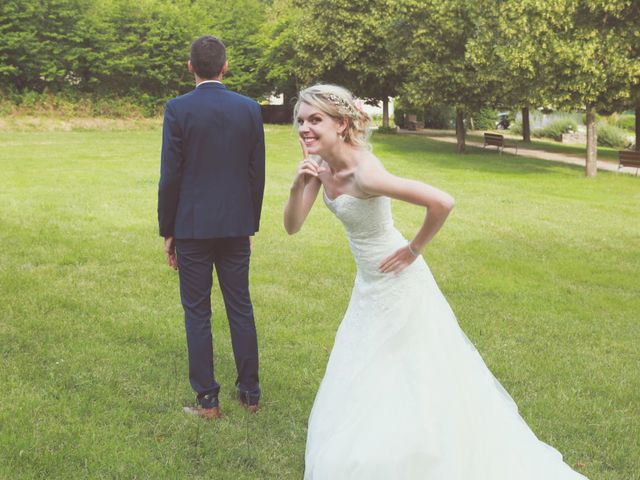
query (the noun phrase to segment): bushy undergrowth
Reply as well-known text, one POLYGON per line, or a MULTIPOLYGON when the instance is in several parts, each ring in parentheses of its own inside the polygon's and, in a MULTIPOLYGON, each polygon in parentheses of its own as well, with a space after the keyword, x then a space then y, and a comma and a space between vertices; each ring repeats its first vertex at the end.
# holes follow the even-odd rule
POLYGON ((522 122, 521 120, 516 120, 510 124, 509 130, 512 134, 521 135, 523 131, 523 127, 522 122))
POLYGON ((631 143, 628 137, 627 131, 605 122, 599 122, 597 125, 597 145, 615 148, 627 148, 631 143))
POLYGON ((377 134, 378 133, 389 134, 393 134, 397 133, 397 131, 395 127, 385 127, 381 126, 376 129, 377 134))
POLYGON ((496 122, 498 118, 498 114, 497 110, 489 108, 482 108, 478 113, 472 116, 474 120, 475 124, 475 129, 480 130, 492 130, 496 129, 496 122))
POLYGON ((544 137, 551 138, 557 141, 561 141, 563 133, 573 132, 577 130, 577 122, 572 118, 560 118, 548 124, 542 128, 533 130, 531 135, 534 137, 544 137))
POLYGON ((633 132, 635 132, 635 116, 633 115, 626 114, 619 116, 615 125, 619 128, 633 132))
POLYGON ((13 92, 0 92, 0 115, 6 116, 11 115, 35 115, 42 116, 53 115, 61 117, 81 116, 86 117, 133 118, 151 117, 156 116, 162 112, 164 101, 153 99, 145 94, 135 97, 102 97, 91 95, 75 94, 71 93, 67 94, 62 93, 56 94, 29 91, 20 94, 13 92))
MULTIPOLYGON (((371 117, 373 126, 379 127, 380 128, 384 128, 383 125, 383 116, 381 113, 371 114, 371 117)), ((393 115, 389 115, 389 129, 392 129, 395 133, 395 120, 393 115)))

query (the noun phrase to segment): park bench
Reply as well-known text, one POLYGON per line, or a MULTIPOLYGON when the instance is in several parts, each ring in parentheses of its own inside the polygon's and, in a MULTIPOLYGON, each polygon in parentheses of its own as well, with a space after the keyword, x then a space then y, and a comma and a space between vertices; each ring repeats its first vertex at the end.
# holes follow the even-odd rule
POLYGON ((640 151, 623 150, 618 152, 619 154, 619 162, 618 171, 623 167, 627 167, 636 168, 636 177, 638 174, 638 169, 640 169, 640 151))
POLYGON ((515 152, 517 155, 518 148, 516 144, 506 144, 504 141, 504 136, 499 134, 488 133, 484 133, 484 143, 483 148, 487 146, 496 146, 500 154, 504 148, 515 148, 515 152))

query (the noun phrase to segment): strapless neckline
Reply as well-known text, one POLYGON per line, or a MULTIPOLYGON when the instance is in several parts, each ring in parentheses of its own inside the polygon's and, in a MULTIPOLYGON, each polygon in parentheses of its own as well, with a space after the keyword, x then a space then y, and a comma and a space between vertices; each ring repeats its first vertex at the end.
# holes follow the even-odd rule
POLYGON ((370 200, 378 198, 380 198, 380 196, 373 196, 365 198, 355 196, 347 193, 343 193, 338 195, 333 199, 330 199, 323 187, 323 195, 326 200, 331 203, 335 203, 336 201, 342 197, 347 197, 352 198, 358 200, 364 200, 362 201, 370 200))

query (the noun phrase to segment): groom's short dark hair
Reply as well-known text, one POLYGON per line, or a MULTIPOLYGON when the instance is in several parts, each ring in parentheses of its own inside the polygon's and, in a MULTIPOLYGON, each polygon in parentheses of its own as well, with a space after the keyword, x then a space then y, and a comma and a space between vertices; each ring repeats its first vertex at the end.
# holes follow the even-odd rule
POLYGON ((206 35, 195 40, 191 45, 190 58, 191 64, 197 75, 201 78, 209 79, 219 76, 226 61, 226 49, 221 40, 214 36, 206 35))

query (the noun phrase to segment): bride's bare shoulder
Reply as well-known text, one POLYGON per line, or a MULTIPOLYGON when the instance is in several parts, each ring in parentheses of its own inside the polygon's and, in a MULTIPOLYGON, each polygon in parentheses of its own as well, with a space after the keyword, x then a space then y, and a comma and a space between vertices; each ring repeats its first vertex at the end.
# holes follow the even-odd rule
POLYGON ((358 167, 355 172, 355 180, 360 189, 361 189, 365 192, 379 183, 382 177, 384 177, 387 173, 381 161, 371 152, 365 152, 358 163, 358 167))

